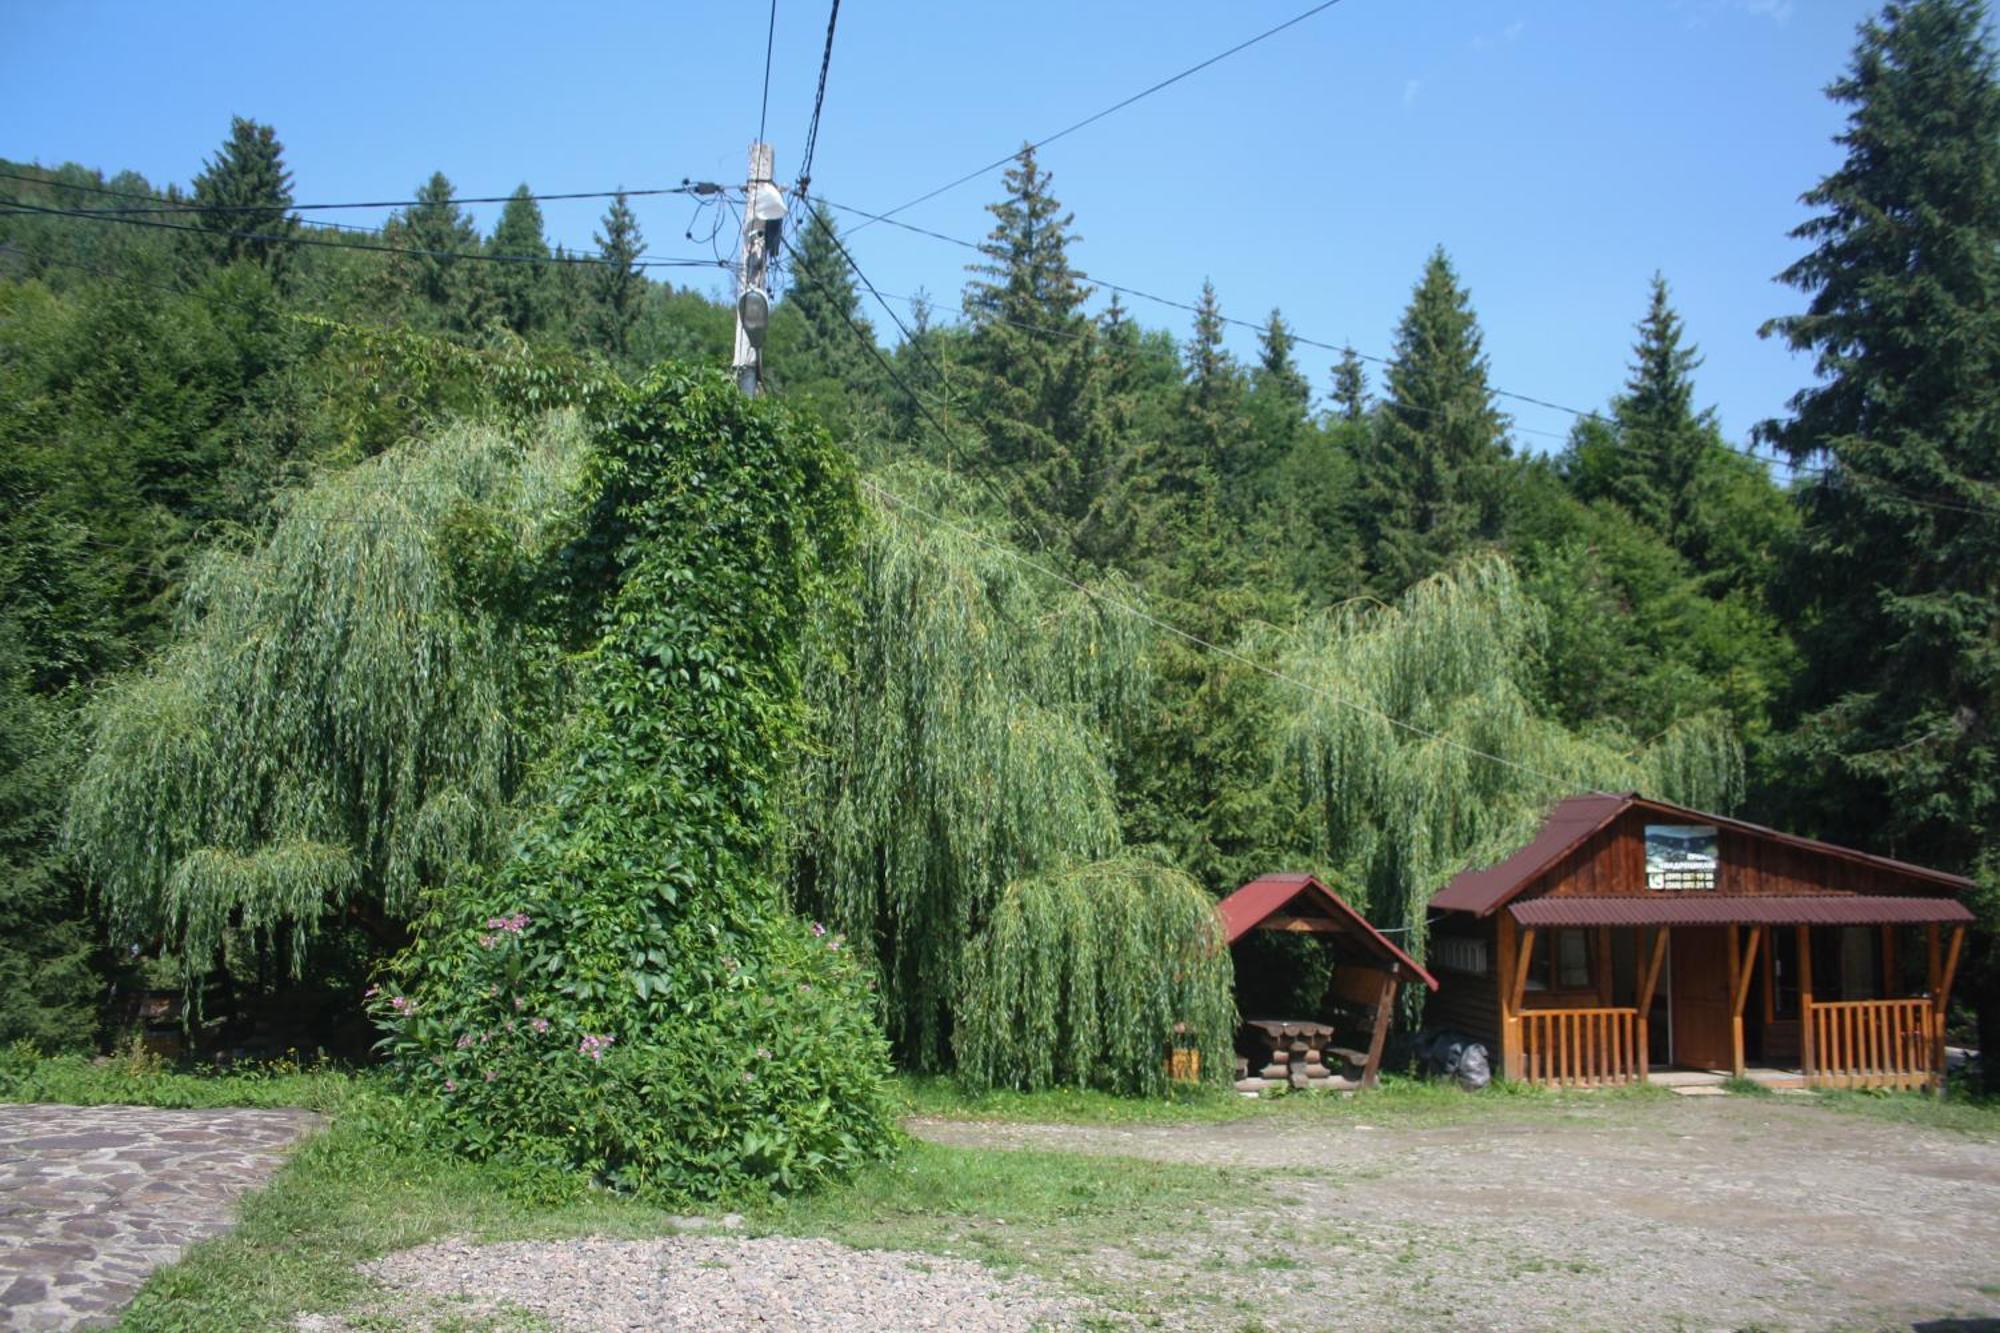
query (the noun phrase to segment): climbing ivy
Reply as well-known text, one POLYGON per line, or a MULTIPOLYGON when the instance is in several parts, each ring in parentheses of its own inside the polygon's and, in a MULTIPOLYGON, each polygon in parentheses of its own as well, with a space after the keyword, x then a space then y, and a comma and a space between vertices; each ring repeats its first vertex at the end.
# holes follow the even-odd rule
POLYGON ((865 980, 841 937, 790 915, 777 889, 778 791, 802 729, 799 646, 813 604, 845 594, 858 509, 850 467, 824 436, 775 406, 745 400, 718 374, 663 368, 628 392, 595 447, 583 491, 592 497, 579 537, 563 555, 574 605, 593 608, 567 718, 512 854, 488 874, 469 877, 424 921, 394 985, 375 998, 403 1082, 443 1141, 472 1155, 584 1168, 619 1188, 673 1199, 810 1186, 886 1149, 893 1129, 883 1084, 887 1048, 872 1024, 865 980))

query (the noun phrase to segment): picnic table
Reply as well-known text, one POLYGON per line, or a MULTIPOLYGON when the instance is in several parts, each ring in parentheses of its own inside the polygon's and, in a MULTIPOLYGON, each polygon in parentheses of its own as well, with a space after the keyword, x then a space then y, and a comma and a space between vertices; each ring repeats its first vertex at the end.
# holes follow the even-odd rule
POLYGON ((1363 1083, 1359 1075, 1350 1077, 1346 1070, 1364 1068, 1367 1056, 1363 1052, 1335 1045, 1337 1034, 1333 1026, 1315 1021, 1275 1018, 1252 1018, 1243 1022, 1242 1043, 1256 1054, 1239 1058, 1237 1090, 1251 1093, 1282 1084, 1301 1090, 1345 1091, 1359 1088, 1363 1083), (1341 1064, 1340 1073, 1325 1063, 1330 1056, 1341 1064), (1250 1068, 1261 1058, 1262 1062, 1253 1073, 1250 1068))

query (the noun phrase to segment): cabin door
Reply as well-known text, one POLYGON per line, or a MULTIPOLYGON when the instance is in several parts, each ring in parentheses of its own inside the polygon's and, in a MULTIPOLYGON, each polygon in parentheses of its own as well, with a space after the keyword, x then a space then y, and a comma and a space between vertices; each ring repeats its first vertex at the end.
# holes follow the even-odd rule
POLYGON ((1670 936, 1673 1063, 1686 1067, 1726 1070, 1734 1066, 1730 1001, 1727 927, 1673 927, 1670 936))

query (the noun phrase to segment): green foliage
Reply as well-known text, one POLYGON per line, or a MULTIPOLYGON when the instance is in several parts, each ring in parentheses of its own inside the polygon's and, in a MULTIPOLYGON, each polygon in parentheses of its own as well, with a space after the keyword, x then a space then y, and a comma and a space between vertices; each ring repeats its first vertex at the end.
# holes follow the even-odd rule
POLYGON ((1544 613, 1505 560, 1486 556, 1416 584, 1397 604, 1351 603, 1305 620, 1286 642, 1279 669, 1313 691, 1280 686, 1282 757, 1307 815, 1315 854, 1362 891, 1370 919, 1407 930, 1399 943, 1422 958, 1430 898, 1458 869, 1499 859, 1527 839, 1555 799, 1580 791, 1634 789, 1703 809, 1727 810, 1740 795, 1743 780, 1741 748, 1727 724, 1710 713, 1687 717, 1647 746, 1612 732, 1577 735, 1549 718, 1538 707, 1537 665, 1546 632, 1544 613))
POLYGON ((91 753, 73 797, 69 835, 100 890, 118 944, 163 942, 194 979, 213 964, 227 927, 285 940, 295 964, 328 913, 351 910, 384 930, 414 913, 424 890, 493 850, 555 681, 546 643, 531 631, 538 565, 567 534, 583 440, 578 423, 550 422, 524 444, 490 428, 462 428, 334 475, 290 500, 268 544, 242 553, 217 546, 206 555, 187 602, 184 633, 145 673, 111 690, 97 712, 91 753))
POLYGON ((1228 1075, 1235 1015, 1228 954, 1212 898, 1191 878, 1149 859, 1126 857, 1037 875, 1009 885, 994 907, 991 920, 969 950, 955 1043, 961 1076, 972 1088, 1093 1088, 1125 1094, 1157 1094, 1167 1086, 1167 1052, 1174 1046, 1200 1051, 1204 1078, 1219 1082, 1228 1075))
POLYGON ((1030 146, 1005 175, 1006 198, 988 208, 996 220, 963 298, 970 329, 963 355, 970 386, 968 409, 981 441, 975 464, 999 482, 1011 511, 1034 545, 1066 551, 1088 520, 1112 455, 1102 413, 1102 387, 1095 325, 1081 311, 1088 292, 1070 266, 1068 248, 1078 240, 1030 146))
POLYGON ((826 439, 776 407, 743 399, 721 374, 664 368, 633 390, 599 438, 588 473, 589 518, 562 561, 592 626, 558 743, 540 765, 539 794, 506 857, 488 873, 461 873, 403 961, 398 993, 377 1000, 403 1085, 443 1142, 477 1157, 582 1168, 626 1190, 665 1197, 715 1198, 751 1189, 803 1189, 843 1173, 887 1147, 892 1129, 881 1082, 887 1050, 871 1023, 861 971, 841 945, 786 913, 776 885, 783 764, 802 736, 799 646, 814 606, 838 592, 849 571, 856 509, 850 470, 826 439))
POLYGON ((1364 536, 1370 574, 1376 590, 1393 595, 1479 545, 1498 537, 1504 478, 1506 418, 1493 406, 1481 333, 1468 296, 1441 247, 1431 255, 1398 330, 1383 399, 1361 455, 1355 521, 1364 536))
POLYGON ((592 267, 595 304, 595 333, 599 342, 614 360, 623 359, 629 348, 633 327, 639 319, 647 286, 643 273, 633 265, 644 249, 644 237, 623 191, 616 195, 602 222, 602 231, 594 234, 601 263, 592 267))
POLYGON ((204 1067, 172 1068, 160 1057, 134 1045, 106 1059, 77 1054, 44 1055, 33 1041, 17 1041, 0 1049, 0 1102, 40 1102, 73 1105, 138 1105, 169 1108, 301 1108, 331 1115, 351 1106, 360 1088, 359 1079, 342 1069, 285 1060, 233 1067, 225 1071, 204 1067))
POLYGON ((551 317, 550 264, 541 211, 526 182, 518 186, 503 208, 487 247, 487 254, 506 257, 509 262, 493 264, 490 284, 498 318, 512 334, 528 339, 540 333, 551 317))
MULTIPOLYGON (((807 679, 820 731, 796 800, 793 899, 857 940, 879 969, 888 1028, 904 1061, 922 1069, 946 1062, 967 945, 1007 883, 1054 865, 1109 856, 1119 845, 1104 730, 1135 709, 1145 693, 1143 627, 1085 597, 1055 588, 994 547, 995 538, 936 527, 884 505, 864 532, 858 601, 851 615, 832 618, 815 638, 807 679)), ((929 508, 949 509, 949 493, 908 471, 889 484, 929 508)))
POLYGON ((276 274, 288 267, 294 250, 282 241, 296 231, 297 223, 292 213, 291 174, 283 162, 283 146, 277 139, 273 127, 240 117, 232 117, 230 137, 193 181, 193 203, 217 211, 196 213, 195 224, 214 233, 214 253, 225 263, 248 257, 276 274))

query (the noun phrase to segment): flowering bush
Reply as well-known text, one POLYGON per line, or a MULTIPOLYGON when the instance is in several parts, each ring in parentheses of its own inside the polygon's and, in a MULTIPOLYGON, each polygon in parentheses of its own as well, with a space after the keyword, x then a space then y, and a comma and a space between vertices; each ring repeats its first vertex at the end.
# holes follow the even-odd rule
POLYGON ((720 376, 666 371, 641 385, 600 444, 590 480, 598 492, 585 533, 564 555, 568 603, 584 632, 565 739, 544 764, 543 796, 521 825, 512 856, 481 878, 457 886, 422 923, 389 988, 372 1000, 403 1083, 434 1134, 455 1149, 528 1167, 577 1166, 618 1187, 667 1198, 717 1198, 750 1190, 807 1188, 889 1149, 894 1125, 883 1082, 888 1060, 861 972, 839 942, 787 912, 770 873, 778 842, 775 799, 800 728, 797 654, 809 604, 839 592, 856 512, 851 478, 837 450, 769 404, 745 401, 720 376))

